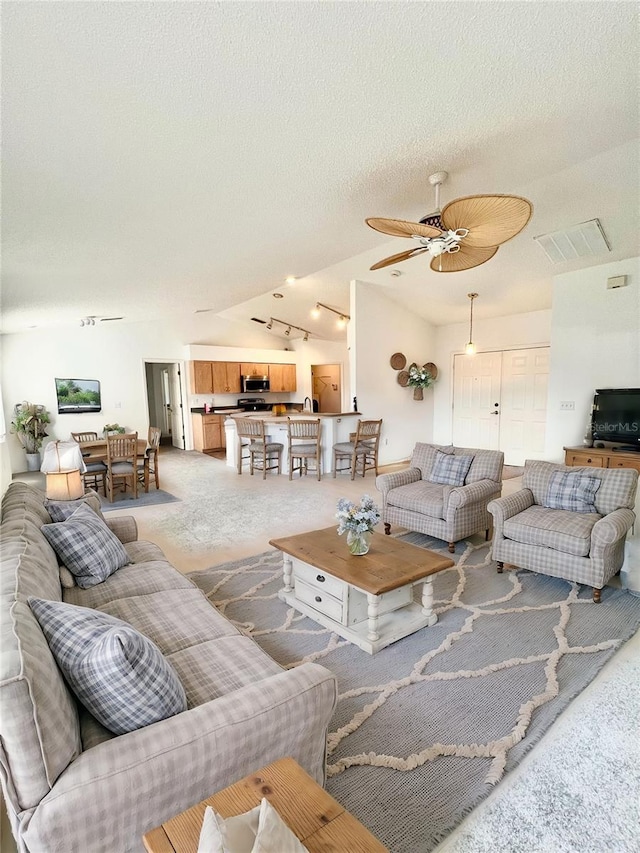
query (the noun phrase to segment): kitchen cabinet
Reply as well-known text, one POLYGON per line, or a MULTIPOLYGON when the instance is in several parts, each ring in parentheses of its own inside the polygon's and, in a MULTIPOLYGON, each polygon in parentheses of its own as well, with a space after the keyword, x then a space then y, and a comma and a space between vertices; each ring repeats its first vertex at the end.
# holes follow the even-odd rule
POLYGON ((236 362, 211 362, 212 369, 213 389, 213 393, 240 393, 241 389, 240 371, 241 365, 236 362))
POLYGON ((213 382, 212 363, 207 361, 195 361, 191 363, 191 382, 194 394, 213 394, 213 382))
POLYGON ((241 363, 241 375, 246 376, 250 375, 267 376, 269 375, 269 364, 265 363, 241 363))
POLYGON ((269 364, 270 392, 293 392, 297 390, 296 373, 296 364, 269 364))
POLYGON ((205 453, 225 448, 226 446, 226 436, 224 426, 225 417, 220 415, 208 414, 193 414, 192 419, 194 442, 194 449, 205 453))

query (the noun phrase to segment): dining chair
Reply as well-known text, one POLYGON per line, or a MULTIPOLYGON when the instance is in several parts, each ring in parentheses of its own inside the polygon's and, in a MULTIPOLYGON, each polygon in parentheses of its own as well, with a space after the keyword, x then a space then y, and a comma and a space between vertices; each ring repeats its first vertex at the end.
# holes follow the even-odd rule
POLYGON ((321 418, 306 420, 292 419, 287 417, 288 441, 289 469, 289 480, 292 480, 294 471, 299 471, 301 476, 308 473, 308 459, 314 459, 317 479, 321 481, 321 418))
MULTIPOLYGON (((93 488, 96 492, 99 491, 99 480, 101 481, 103 494, 107 496, 106 479, 107 465, 101 461, 94 462, 85 462, 86 469, 82 476, 85 491, 89 488, 93 488)), ((73 440, 79 443, 98 440, 98 436, 97 432, 71 432, 71 436, 73 440)))
POLYGON ((159 484, 158 461, 158 452, 161 436, 161 429, 156 427, 150 426, 148 431, 147 446, 144 457, 138 458, 137 462, 138 468, 138 480, 144 484, 145 493, 149 491, 149 487, 150 473, 154 476, 156 489, 160 488, 159 484))
POLYGON ((246 457, 242 456, 243 446, 246 446, 249 452, 250 473, 252 476, 255 470, 262 470, 264 480, 267 471, 277 469, 277 473, 281 474, 283 443, 268 441, 268 437, 265 433, 265 425, 263 420, 252 418, 235 418, 238 439, 237 458, 238 462, 237 467, 238 474, 242 473, 243 462, 246 457), (269 462, 274 462, 275 455, 275 465, 269 462))
POLYGON ((113 487, 116 482, 123 482, 125 490, 130 479, 134 499, 137 499, 137 454, 138 436, 137 432, 130 434, 115 434, 106 436, 107 452, 107 474, 108 500, 113 504, 113 487))
POLYGON ((378 471, 378 452, 382 419, 377 420, 359 420, 353 441, 337 443, 333 445, 333 475, 335 479, 337 471, 351 471, 351 479, 354 479, 360 464, 362 468, 362 476, 364 477, 367 470, 374 469, 377 477, 378 471), (337 461, 345 459, 349 460, 349 465, 337 469, 337 461))

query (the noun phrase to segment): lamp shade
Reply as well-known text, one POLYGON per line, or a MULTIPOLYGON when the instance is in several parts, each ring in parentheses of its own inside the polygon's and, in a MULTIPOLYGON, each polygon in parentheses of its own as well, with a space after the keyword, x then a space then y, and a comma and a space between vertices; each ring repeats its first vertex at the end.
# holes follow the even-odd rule
POLYGON ((84 493, 84 488, 80 472, 77 468, 73 470, 52 472, 46 472, 46 497, 51 500, 65 501, 79 499, 84 493))

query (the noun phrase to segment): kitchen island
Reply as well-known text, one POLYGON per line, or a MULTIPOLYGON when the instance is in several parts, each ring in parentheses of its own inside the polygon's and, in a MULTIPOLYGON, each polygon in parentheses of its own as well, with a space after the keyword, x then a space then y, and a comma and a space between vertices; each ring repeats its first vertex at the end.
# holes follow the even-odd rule
POLYGON ((323 413, 301 413, 278 416, 267 413, 253 413, 242 415, 229 415, 224 424, 226 436, 226 465, 237 468, 239 446, 235 422, 235 417, 246 417, 265 421, 265 429, 271 441, 283 444, 282 467, 283 472, 287 472, 289 463, 288 454, 288 440, 287 421, 290 416, 292 420, 321 419, 321 442, 322 474, 332 473, 333 467, 332 448, 335 443, 349 441, 349 434, 356 431, 358 419, 363 416, 357 412, 323 413))

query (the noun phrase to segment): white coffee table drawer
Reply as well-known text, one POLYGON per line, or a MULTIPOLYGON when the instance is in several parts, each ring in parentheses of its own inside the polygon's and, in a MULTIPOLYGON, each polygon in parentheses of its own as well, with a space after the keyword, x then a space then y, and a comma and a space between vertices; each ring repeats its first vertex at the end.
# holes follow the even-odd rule
POLYGON ((296 578, 299 578, 312 587, 317 587, 321 592, 332 596, 340 601, 344 601, 346 597, 347 585, 342 581, 309 565, 294 559, 294 573, 296 578))
POLYGON ((343 623, 343 614, 344 606, 342 602, 325 593, 317 588, 307 584, 298 577, 295 577, 295 595, 298 600, 312 607, 337 622, 343 623))

